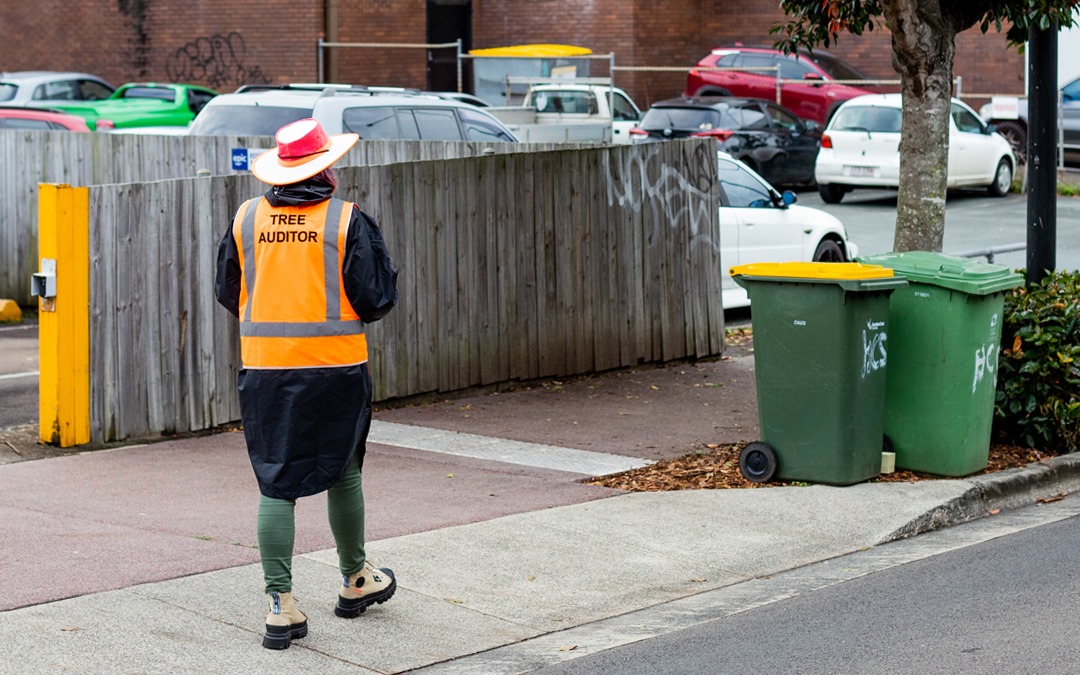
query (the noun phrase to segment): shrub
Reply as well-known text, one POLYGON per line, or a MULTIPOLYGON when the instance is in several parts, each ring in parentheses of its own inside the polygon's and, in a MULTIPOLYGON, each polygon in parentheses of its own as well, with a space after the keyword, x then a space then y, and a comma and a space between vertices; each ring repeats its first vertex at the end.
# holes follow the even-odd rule
POLYGON ((1012 290, 1005 298, 1002 351, 999 366, 994 421, 995 430, 1014 443, 1056 454, 1080 451, 1080 272, 1059 272, 1048 276, 1037 286, 1012 290))

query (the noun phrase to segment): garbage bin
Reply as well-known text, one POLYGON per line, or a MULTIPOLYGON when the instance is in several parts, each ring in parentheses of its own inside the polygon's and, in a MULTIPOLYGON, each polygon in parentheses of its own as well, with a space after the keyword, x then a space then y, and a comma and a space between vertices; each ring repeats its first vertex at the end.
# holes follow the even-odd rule
POLYGON ((965 476, 985 468, 988 462, 1005 291, 1023 284, 1023 276, 1005 266, 937 253, 918 251, 860 257, 861 262, 889 267, 910 283, 889 298, 889 359, 887 375, 885 433, 894 450, 897 468, 946 476, 965 476))
POLYGON ((880 474, 882 458, 886 367, 888 352, 888 295, 906 283, 886 267, 856 263, 758 263, 731 268, 733 279, 747 290, 751 303, 761 442, 748 444, 740 457, 740 470, 750 481, 765 482, 772 478, 844 485, 860 482, 880 474))

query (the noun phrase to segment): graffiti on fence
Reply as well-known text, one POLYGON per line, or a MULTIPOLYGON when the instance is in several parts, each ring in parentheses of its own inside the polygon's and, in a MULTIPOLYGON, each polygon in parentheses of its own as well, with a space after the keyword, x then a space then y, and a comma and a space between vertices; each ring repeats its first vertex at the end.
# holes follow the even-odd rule
POLYGON ((719 252, 721 244, 712 230, 717 217, 715 200, 716 160, 703 145, 684 151, 680 162, 673 167, 660 156, 659 145, 646 148, 636 147, 632 152, 624 149, 603 154, 603 162, 607 185, 608 204, 621 206, 638 212, 647 207, 653 218, 654 227, 664 221, 673 229, 689 227, 691 248, 703 244, 719 252))
POLYGON ((249 66, 244 63, 246 49, 243 37, 238 33, 232 32, 227 35, 218 35, 197 38, 181 47, 169 57, 166 68, 170 79, 177 82, 202 83, 209 87, 222 91, 243 84, 266 84, 271 81, 262 71, 259 66, 249 66))

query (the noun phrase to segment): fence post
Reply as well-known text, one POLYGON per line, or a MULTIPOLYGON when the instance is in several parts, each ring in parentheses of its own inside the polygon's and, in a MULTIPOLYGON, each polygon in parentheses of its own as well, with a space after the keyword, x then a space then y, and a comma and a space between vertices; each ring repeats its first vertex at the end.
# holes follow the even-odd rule
POLYGON ((90 438, 89 337, 89 209, 88 188, 57 184, 39 184, 39 258, 55 261, 56 281, 56 300, 39 300, 39 349, 40 371, 39 398, 39 434, 42 442, 65 448, 88 443, 90 438))

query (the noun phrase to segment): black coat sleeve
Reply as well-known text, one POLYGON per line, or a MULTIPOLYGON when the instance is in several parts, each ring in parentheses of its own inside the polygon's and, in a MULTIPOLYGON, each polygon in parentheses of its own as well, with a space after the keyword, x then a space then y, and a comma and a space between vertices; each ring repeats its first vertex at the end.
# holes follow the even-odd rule
POLYGON ((215 285, 215 293, 218 303, 235 316, 238 316, 239 308, 239 301, 242 278, 239 262, 239 256, 232 230, 232 223, 218 245, 215 285))
POLYGON ((372 323, 384 317, 397 303, 396 283, 398 272, 393 264, 376 221, 354 205, 351 215, 345 251, 343 274, 346 294, 355 311, 365 323, 372 323))

